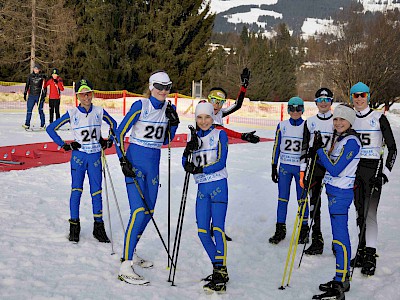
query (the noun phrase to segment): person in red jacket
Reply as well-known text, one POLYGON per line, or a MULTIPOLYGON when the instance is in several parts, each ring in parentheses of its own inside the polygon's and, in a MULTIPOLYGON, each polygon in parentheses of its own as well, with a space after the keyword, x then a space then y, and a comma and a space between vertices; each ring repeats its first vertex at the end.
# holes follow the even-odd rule
POLYGON ((44 88, 50 87, 49 98, 49 109, 50 123, 54 122, 53 121, 54 113, 56 114, 56 119, 60 119, 60 97, 61 91, 64 91, 64 87, 62 78, 59 76, 59 72, 57 68, 54 68, 52 71, 51 78, 47 80, 44 86, 44 88))

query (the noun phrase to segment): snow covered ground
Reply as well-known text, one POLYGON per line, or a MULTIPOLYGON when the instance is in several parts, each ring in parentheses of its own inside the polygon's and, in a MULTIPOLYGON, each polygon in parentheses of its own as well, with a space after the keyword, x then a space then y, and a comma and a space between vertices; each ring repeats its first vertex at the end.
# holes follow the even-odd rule
MULTIPOLYGON (((26 170, 0 173, 0 181, 3 187, 0 199, 0 299, 220 299, 311 299, 312 295, 318 293, 318 284, 330 280, 334 274, 335 260, 330 249, 331 235, 326 196, 322 198, 322 229, 325 241, 325 250, 322 256, 305 256, 299 270, 297 257, 289 288, 283 291, 278 289, 281 283, 286 256, 297 207, 293 191, 288 213, 288 237, 278 245, 270 245, 267 240, 274 232, 276 219, 277 187, 270 179, 270 161, 273 142, 266 143, 230 145, 228 159, 229 187, 229 205, 225 231, 234 239, 228 245, 228 267, 230 278, 226 295, 205 295, 199 279, 211 273, 212 267, 198 238, 194 215, 196 186, 192 180, 190 184, 178 264, 174 288, 168 283, 167 256, 152 223, 150 223, 138 245, 137 251, 142 257, 153 260, 156 266, 150 270, 136 269, 152 283, 148 286, 135 286, 124 283, 117 279, 123 242, 123 231, 113 197, 110 192, 110 206, 115 255, 111 255, 111 244, 98 243, 92 236, 93 223, 88 186, 85 182, 81 205, 81 240, 77 245, 67 241, 68 230, 70 181, 69 163, 54 165, 26 170)), ((388 185, 384 187, 379 212, 378 265, 376 275, 369 278, 361 276, 359 268, 355 270, 350 292, 346 294, 346 299, 399 299, 398 293, 400 282, 400 242, 399 238, 400 192, 400 162, 396 163, 388 185)), ((0 118, 0 146, 6 145, 50 141, 45 132, 29 133, 20 128, 25 118, 23 114, 1 113, 0 118)), ((171 231, 174 235, 181 197, 184 174, 180 164, 183 148, 174 148, 172 152, 171 174, 172 226, 171 231)), ((161 185, 154 217, 165 239, 167 239, 167 193, 168 189, 167 160, 167 148, 162 151, 161 170, 161 185)), ((129 210, 124 181, 116 155, 107 157, 118 201, 125 225, 129 215, 129 210)), ((400 145, 400 116, 388 114, 398 145, 400 145)), ((349 223, 352 245, 356 245, 355 207, 351 206, 349 223)), ((274 129, 256 129, 261 137, 273 137, 274 129)), ((103 196, 106 229, 110 237, 106 200, 103 196)), ((178 132, 187 132, 188 122, 182 122, 178 132)), ((247 131, 251 129, 229 126, 234 129, 247 131)), ((70 132, 61 132, 69 137, 70 132)))

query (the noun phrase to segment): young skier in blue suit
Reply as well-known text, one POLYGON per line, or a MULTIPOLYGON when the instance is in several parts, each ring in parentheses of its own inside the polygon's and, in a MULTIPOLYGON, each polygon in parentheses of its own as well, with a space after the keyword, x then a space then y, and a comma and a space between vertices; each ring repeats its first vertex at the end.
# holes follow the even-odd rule
POLYGON ((227 246, 225 231, 225 220, 228 202, 228 191, 226 163, 228 152, 228 138, 226 132, 215 128, 213 124, 213 104, 201 101, 196 107, 195 113, 197 129, 197 134, 200 146, 199 149, 194 149, 193 145, 189 142, 184 152, 182 163, 186 172, 193 174, 195 181, 198 185, 198 189, 196 203, 196 218, 198 229, 198 235, 213 265, 213 274, 203 280, 210 281, 203 287, 206 292, 226 292, 226 283, 229 279, 226 266, 227 246), (210 221, 212 221, 215 241, 211 238, 210 221), (194 150, 192 163, 188 161, 188 156, 189 152, 194 150))
POLYGON ((139 240, 151 218, 150 213, 153 214, 158 192, 159 180, 159 168, 162 145, 173 139, 179 123, 178 115, 175 106, 165 101, 172 87, 172 82, 165 71, 156 71, 149 77, 149 90, 146 95, 148 97, 133 103, 129 111, 118 127, 116 133, 117 140, 121 148, 117 147, 117 151, 125 178, 126 187, 130 206, 130 217, 126 228, 123 254, 118 278, 122 281, 132 284, 142 285, 150 283, 134 271, 133 264, 143 267, 151 267, 153 263, 143 260, 134 253, 139 240), (129 139, 130 144, 125 153, 124 146, 124 137, 132 127, 129 139), (136 185, 135 181, 139 184, 140 193, 136 185), (145 197, 143 202, 142 195, 145 197))
POLYGON ((358 135, 351 127, 355 121, 356 117, 355 111, 350 107, 346 105, 338 105, 333 112, 334 138, 331 146, 328 151, 323 147, 324 143, 320 134, 318 133, 313 147, 317 150, 318 157, 321 163, 326 169, 324 180, 329 203, 328 204, 333 237, 333 243, 336 254, 336 272, 333 280, 319 286, 319 289, 326 292, 319 295, 315 295, 312 299, 344 299, 344 293, 350 289, 349 276, 350 269, 351 249, 348 227, 348 211, 353 200, 353 190, 358 163, 360 162, 361 142, 358 135))
MULTIPOLYGON (((302 145, 304 125, 304 121, 301 117, 304 111, 304 103, 302 99, 298 97, 292 97, 288 103, 288 112, 290 119, 279 123, 276 130, 275 140, 272 157, 272 172, 271 176, 274 183, 278 183, 278 196, 277 219, 275 234, 269 240, 270 243, 277 244, 285 238, 286 234, 286 222, 287 208, 290 196, 290 187, 293 176, 296 183, 297 200, 299 206, 308 204, 301 198, 303 190, 300 185, 300 161, 302 145), (277 169, 278 160, 280 160, 279 171, 279 176, 277 169)), ((299 243, 303 244, 308 242, 308 206, 306 206, 299 238, 299 243)))
POLYGON ((92 105, 93 91, 93 86, 89 81, 82 79, 76 84, 75 89, 76 94, 80 102, 79 106, 68 110, 63 116, 52 123, 46 128, 47 132, 57 145, 68 151, 72 150, 71 161, 71 174, 72 180, 70 202, 70 229, 69 240, 75 242, 79 242, 80 227, 79 210, 80 202, 83 189, 83 184, 86 172, 88 173, 90 189, 92 199, 94 222, 93 236, 101 242, 110 242, 105 232, 102 214, 102 173, 101 150, 112 146, 112 137, 105 141, 101 136, 101 125, 103 120, 109 125, 111 129, 115 129, 117 125, 116 121, 101 107, 92 105), (55 131, 66 123, 70 123, 72 130, 74 141, 70 143, 65 143, 55 131))

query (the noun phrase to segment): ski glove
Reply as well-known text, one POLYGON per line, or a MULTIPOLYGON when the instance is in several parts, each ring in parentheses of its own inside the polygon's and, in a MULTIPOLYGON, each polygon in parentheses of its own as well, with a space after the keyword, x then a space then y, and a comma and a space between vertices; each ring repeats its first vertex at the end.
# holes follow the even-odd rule
POLYGON ((247 88, 249 84, 250 74, 250 70, 249 72, 248 68, 244 68, 246 69, 243 69, 241 76, 240 74, 241 80, 241 85, 245 88, 247 88))
POLYGON ((110 139, 108 139, 106 140, 101 137, 100 138, 99 142, 103 150, 106 150, 107 148, 111 148, 113 144, 113 141, 110 139))
POLYGON ((253 132, 243 133, 242 132, 241 138, 242 140, 252 143, 258 143, 260 140, 259 136, 258 136, 254 134, 257 131, 251 131, 253 132))
POLYGON ((73 142, 72 142, 68 144, 69 143, 64 143, 64 146, 63 144, 62 148, 67 151, 76 150, 80 148, 81 148, 81 144, 75 141, 73 142))
POLYGON ((369 183, 370 188, 380 188, 389 181, 387 176, 384 173, 380 172, 382 173, 378 173, 376 177, 374 177, 370 178, 369 183))
POLYGON ((279 178, 277 169, 277 165, 275 164, 273 164, 272 167, 272 171, 271 176, 272 180, 274 183, 278 183, 279 178))
POLYGON ((195 137, 191 137, 193 138, 189 141, 188 141, 183 154, 186 157, 188 157, 190 153, 192 153, 197 150, 200 149, 202 140, 198 138, 197 135, 195 137))
POLYGON ((178 125, 180 122, 179 117, 177 113, 173 108, 172 105, 168 104, 165 112, 166 114, 166 116, 169 120, 171 126, 178 126, 178 125))
POLYGON ((123 176, 135 178, 136 176, 135 172, 132 169, 132 165, 129 160, 128 160, 124 157, 122 157, 119 159, 123 174, 125 175, 123 176))
POLYGON ((319 131, 315 131, 314 134, 314 138, 313 145, 312 147, 315 152, 319 149, 323 147, 324 145, 324 144, 321 133, 319 131))
POLYGON ((25 102, 26 100, 27 102, 27 94, 25 92, 23 96, 25 102))
POLYGON ((203 173, 203 167, 201 167, 195 166, 193 162, 186 162, 184 166, 185 171, 192 174, 198 174, 203 173))

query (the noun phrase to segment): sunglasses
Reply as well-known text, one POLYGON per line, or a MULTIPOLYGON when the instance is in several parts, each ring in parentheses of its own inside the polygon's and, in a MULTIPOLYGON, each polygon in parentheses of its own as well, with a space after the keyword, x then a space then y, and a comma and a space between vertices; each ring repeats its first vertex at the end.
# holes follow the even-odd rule
POLYGON ((303 112, 304 110, 304 105, 288 105, 288 111, 291 112, 303 112))
POLYGON ((172 83, 165 84, 154 82, 156 83, 153 83, 154 88, 156 88, 156 89, 161 91, 165 90, 167 91, 171 90, 172 84, 172 83))
POLYGON ((320 103, 324 102, 328 103, 329 102, 333 102, 333 98, 329 97, 318 97, 320 98, 316 98, 315 101, 316 103, 320 103))
POLYGON ((367 92, 364 92, 360 93, 353 93, 352 96, 354 99, 361 97, 361 98, 365 98, 369 95, 368 94, 367 92))
POLYGON ((213 104, 217 104, 221 106, 226 102, 226 99, 221 98, 214 96, 209 96, 208 98, 209 102, 213 104))
POLYGON ((90 97, 92 96, 92 92, 91 91, 89 92, 85 92, 77 93, 78 98, 81 98, 82 99, 86 97, 90 97))

